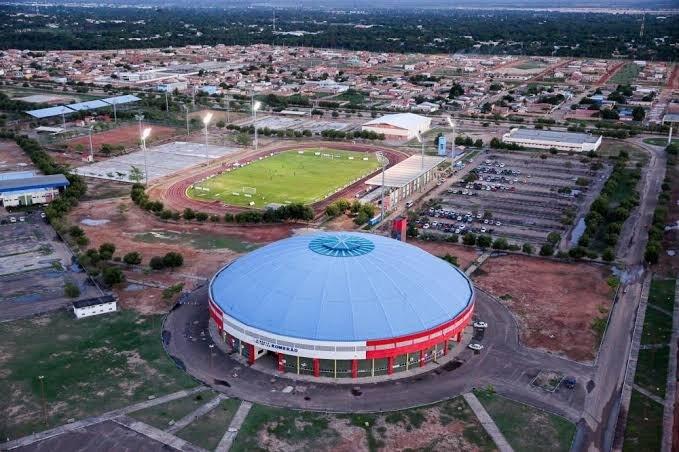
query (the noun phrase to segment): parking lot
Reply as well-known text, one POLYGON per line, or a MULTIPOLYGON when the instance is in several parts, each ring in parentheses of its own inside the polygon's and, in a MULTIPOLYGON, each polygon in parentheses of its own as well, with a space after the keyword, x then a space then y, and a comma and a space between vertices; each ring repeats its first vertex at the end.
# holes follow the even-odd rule
POLYGON ((526 243, 541 245, 548 242, 548 235, 554 232, 564 237, 584 211, 583 207, 601 188, 608 168, 592 169, 590 162, 582 163, 577 155, 572 157, 559 155, 541 159, 537 153, 500 153, 488 152, 477 157, 475 172, 477 180, 458 181, 443 192, 439 202, 424 209, 417 224, 423 230, 462 235, 466 233, 489 234, 495 238, 504 237, 511 243, 519 245, 526 243))

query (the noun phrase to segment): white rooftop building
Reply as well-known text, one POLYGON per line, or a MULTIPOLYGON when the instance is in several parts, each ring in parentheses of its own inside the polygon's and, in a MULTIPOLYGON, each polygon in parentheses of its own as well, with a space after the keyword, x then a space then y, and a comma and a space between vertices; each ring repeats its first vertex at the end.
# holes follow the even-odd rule
POLYGON ((529 129, 514 128, 502 136, 502 142, 515 144, 529 148, 546 149, 555 149, 567 151, 583 152, 596 151, 602 143, 602 136, 598 136, 581 133, 564 132, 529 129))
POLYGON ((431 118, 411 113, 400 113, 387 115, 374 119, 362 125, 362 130, 375 132, 379 134, 384 134, 387 139, 396 139, 409 140, 415 137, 418 133, 422 133, 430 129, 431 125, 431 118))

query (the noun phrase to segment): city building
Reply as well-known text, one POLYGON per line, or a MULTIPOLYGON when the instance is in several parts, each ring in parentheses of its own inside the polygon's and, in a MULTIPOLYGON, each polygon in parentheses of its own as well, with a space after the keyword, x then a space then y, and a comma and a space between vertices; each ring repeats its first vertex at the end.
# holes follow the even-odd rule
POLYGON ((529 148, 548 149, 555 149, 567 151, 583 152, 596 151, 602 143, 602 136, 591 135, 584 133, 580 133, 548 131, 532 129, 514 128, 510 132, 503 135, 502 142, 515 144, 529 148))
MULTIPOLYGON (((385 170, 384 179, 384 185, 387 191, 385 202, 386 206, 393 206, 418 191, 435 178, 436 167, 445 161, 445 157, 435 156, 428 156, 414 155, 391 167, 385 170)), ((365 181, 366 185, 374 187, 381 187, 383 184, 383 175, 380 173, 365 181)))
POLYGON ((399 113, 381 116, 362 125, 362 130, 375 132, 379 134, 384 134, 387 139, 409 140, 415 138, 418 133, 423 133, 431 128, 431 119, 423 116, 411 113, 399 113))
POLYGON ((75 315, 78 319, 91 316, 114 312, 117 310, 117 304, 115 298, 109 294, 101 297, 86 299, 73 302, 73 309, 75 315))
POLYGON ((425 365, 445 355, 461 341, 462 332, 470 322, 474 308, 474 288, 463 272, 445 261, 409 244, 381 236, 354 232, 309 234, 297 236, 269 244, 237 259, 217 272, 209 284, 209 313, 214 326, 212 332, 251 364, 275 367, 278 371, 336 378, 347 377, 355 378, 390 374, 425 365))
POLYGON ((58 197, 59 191, 70 184, 64 175, 59 174, 44 176, 36 176, 33 172, 24 171, 16 172, 0 173, 0 204, 5 207, 27 206, 35 204, 46 204, 58 197))

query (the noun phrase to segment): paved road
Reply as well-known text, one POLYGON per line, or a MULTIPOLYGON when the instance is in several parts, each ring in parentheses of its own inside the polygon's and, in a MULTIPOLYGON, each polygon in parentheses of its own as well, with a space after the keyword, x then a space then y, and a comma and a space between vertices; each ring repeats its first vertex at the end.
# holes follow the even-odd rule
POLYGON ((178 305, 167 317, 164 325, 163 340, 165 348, 179 366, 198 379, 230 396, 253 402, 302 409, 341 412, 364 412, 387 411, 427 404, 454 397, 478 387, 493 385, 500 394, 564 416, 573 421, 578 420, 584 404, 587 382, 594 376, 592 367, 564 359, 557 356, 525 348, 519 344, 516 324, 509 310, 481 291, 477 293, 476 315, 489 323, 490 327, 482 341, 486 348, 478 355, 466 348, 458 354, 459 366, 443 366, 426 373, 398 380, 373 383, 357 382, 353 385, 300 382, 282 375, 277 378, 250 368, 231 358, 220 351, 210 360, 206 288, 194 292, 194 299, 190 304, 178 305), (575 390, 559 389, 553 394, 529 385, 540 370, 554 370, 577 377, 578 384, 575 390), (289 393, 282 392, 288 385, 295 389, 289 393), (361 392, 353 391, 358 386, 361 392))

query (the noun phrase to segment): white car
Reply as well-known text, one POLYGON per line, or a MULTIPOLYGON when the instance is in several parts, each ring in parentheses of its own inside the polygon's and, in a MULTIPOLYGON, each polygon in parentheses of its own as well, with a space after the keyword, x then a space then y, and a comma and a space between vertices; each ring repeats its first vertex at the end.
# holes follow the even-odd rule
POLYGON ((482 218, 482 214, 480 213, 479 212, 476 216, 477 219, 481 219, 482 218))
POLYGON ((483 349, 484 347, 483 345, 476 343, 470 343, 468 346, 468 348, 473 349, 471 350, 479 351, 483 349))
POLYGON ((16 223, 16 221, 17 221, 15 217, 10 217, 10 222, 12 223, 16 223))
POLYGON ((475 328, 484 329, 488 327, 488 324, 485 322, 479 321, 475 322, 474 323, 473 325, 475 328))
POLYGON ((455 234, 460 234, 461 230, 458 228, 454 230, 455 234))
POLYGON ((41 212, 40 215, 40 217, 44 219, 45 217, 46 219, 46 214, 43 212, 41 212))
POLYGON ((501 222, 497 221, 496 224, 496 226, 501 226, 501 222))
POLYGON ((462 221, 462 216, 457 216, 457 221, 462 221))
POLYGON ((436 227, 438 224, 438 222, 436 221, 432 222, 431 225, 432 227, 436 227))
POLYGON ((25 217, 21 216, 20 218, 19 216, 19 221, 22 222, 26 221, 25 220, 25 217))
POLYGON ((486 218, 484 221, 484 224, 488 224, 489 222, 488 218, 487 220, 486 218))
POLYGON ((427 223, 426 222, 423 226, 423 229, 429 229, 430 227, 431 226, 427 223))
POLYGON ((481 233, 485 233, 486 232, 486 228, 484 227, 481 228, 481 233))

